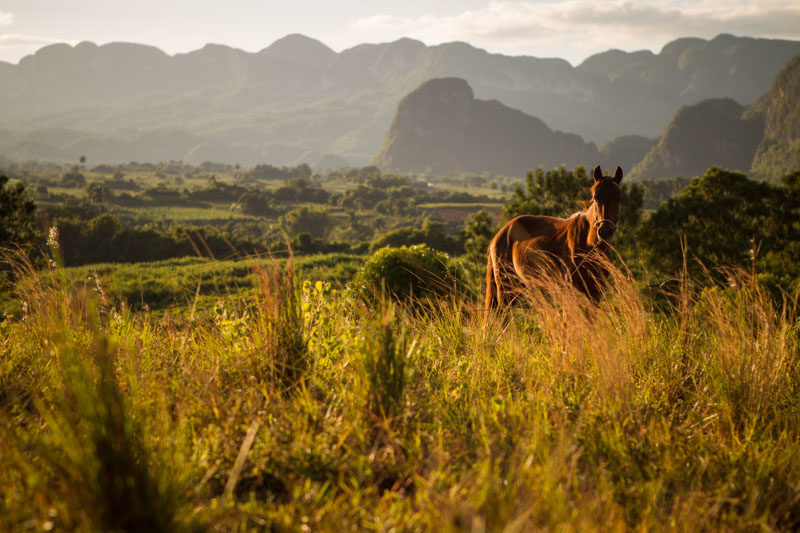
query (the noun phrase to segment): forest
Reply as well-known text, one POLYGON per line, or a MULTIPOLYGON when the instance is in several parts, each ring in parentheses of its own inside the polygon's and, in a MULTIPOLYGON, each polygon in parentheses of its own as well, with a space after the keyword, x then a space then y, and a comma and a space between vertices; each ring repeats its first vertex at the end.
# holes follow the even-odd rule
POLYGON ((0 180, 0 241, 3 245, 0 334, 0 529, 139 531, 259 530, 300 531, 352 529, 428 531, 629 530, 792 530, 800 527, 800 404, 800 328, 796 308, 800 285, 800 170, 771 183, 713 166, 697 177, 623 183, 619 229, 612 242, 615 267, 598 306, 556 281, 483 324, 483 289, 487 244, 502 223, 522 213, 567 217, 588 202, 592 178, 583 166, 533 170, 525 176, 397 174, 369 166, 319 172, 304 164, 293 166, 162 163, 89 164, 83 157, 77 164, 12 163, 0 180))

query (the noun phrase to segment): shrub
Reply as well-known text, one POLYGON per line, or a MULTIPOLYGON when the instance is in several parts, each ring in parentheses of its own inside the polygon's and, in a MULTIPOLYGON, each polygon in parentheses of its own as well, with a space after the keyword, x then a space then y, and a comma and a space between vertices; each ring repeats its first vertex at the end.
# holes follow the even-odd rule
POLYGON ((457 271, 451 268, 450 258, 447 254, 433 249, 424 244, 409 246, 402 246, 398 248, 386 247, 377 250, 367 261, 354 279, 353 288, 364 297, 370 298, 382 291, 386 291, 399 301, 405 301, 411 298, 418 299, 440 296, 448 293, 460 286, 461 278, 457 271))

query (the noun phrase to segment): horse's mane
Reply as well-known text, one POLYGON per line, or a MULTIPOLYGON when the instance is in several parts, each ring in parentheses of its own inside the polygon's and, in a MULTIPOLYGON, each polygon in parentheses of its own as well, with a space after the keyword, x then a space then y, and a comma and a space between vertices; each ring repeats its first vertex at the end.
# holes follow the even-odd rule
POLYGON ((574 249, 577 242, 581 240, 585 240, 585 235, 589 230, 589 222, 585 215, 585 209, 573 214, 555 227, 553 232, 547 235, 543 236, 540 242, 540 246, 546 250, 550 250, 561 247, 561 243, 568 243, 569 249, 574 249), (558 247, 553 245, 558 243, 558 247))

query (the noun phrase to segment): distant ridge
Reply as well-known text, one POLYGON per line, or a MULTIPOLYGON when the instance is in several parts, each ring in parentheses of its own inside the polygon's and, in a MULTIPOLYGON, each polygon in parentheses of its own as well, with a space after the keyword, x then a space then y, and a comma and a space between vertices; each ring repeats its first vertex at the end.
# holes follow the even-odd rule
MULTIPOLYGON (((479 100, 494 100, 545 122, 551 129, 572 132, 598 144, 628 134, 654 138, 680 107, 705 99, 728 97, 748 106, 767 90, 780 69, 800 51, 800 42, 721 35, 713 39, 679 39, 668 44, 658 53, 611 50, 594 55, 575 68, 562 59, 503 56, 459 42, 430 46, 408 38, 389 43, 359 45, 338 53, 317 40, 296 34, 283 37, 255 54, 213 43, 193 52, 171 56, 154 47, 132 43, 49 45, 15 65, 0 62, 0 116, 10 135, 0 140, 0 152, 13 159, 26 156, 19 140, 40 145, 38 151, 73 160, 82 155, 77 148, 91 150, 91 159, 99 163, 109 157, 91 142, 134 129, 141 137, 164 131, 181 132, 180 139, 195 138, 198 144, 187 148, 181 143, 156 146, 157 151, 134 152, 151 160, 166 154, 178 160, 210 153, 231 163, 253 164, 275 156, 274 164, 295 164, 299 157, 319 158, 328 153, 354 164, 364 164, 378 151, 400 99, 430 78, 464 78, 479 100), (61 127, 75 132, 75 138, 55 143, 40 138, 37 132, 61 127)), ((127 153, 121 144, 114 157, 127 153)))

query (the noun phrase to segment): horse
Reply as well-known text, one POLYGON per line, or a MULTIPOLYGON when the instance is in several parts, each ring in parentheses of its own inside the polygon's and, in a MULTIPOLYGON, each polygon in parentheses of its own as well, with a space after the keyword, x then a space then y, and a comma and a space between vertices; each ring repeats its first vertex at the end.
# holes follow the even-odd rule
POLYGON ((596 304, 602 295, 603 283, 608 274, 606 266, 610 257, 610 240, 617 229, 623 172, 618 165, 613 177, 603 173, 598 165, 593 172, 594 182, 590 189, 592 198, 585 208, 564 219, 550 216, 524 215, 512 219, 499 230, 489 244, 488 251, 484 324, 488 320, 491 310, 498 307, 510 307, 516 298, 525 288, 560 275, 596 304))

